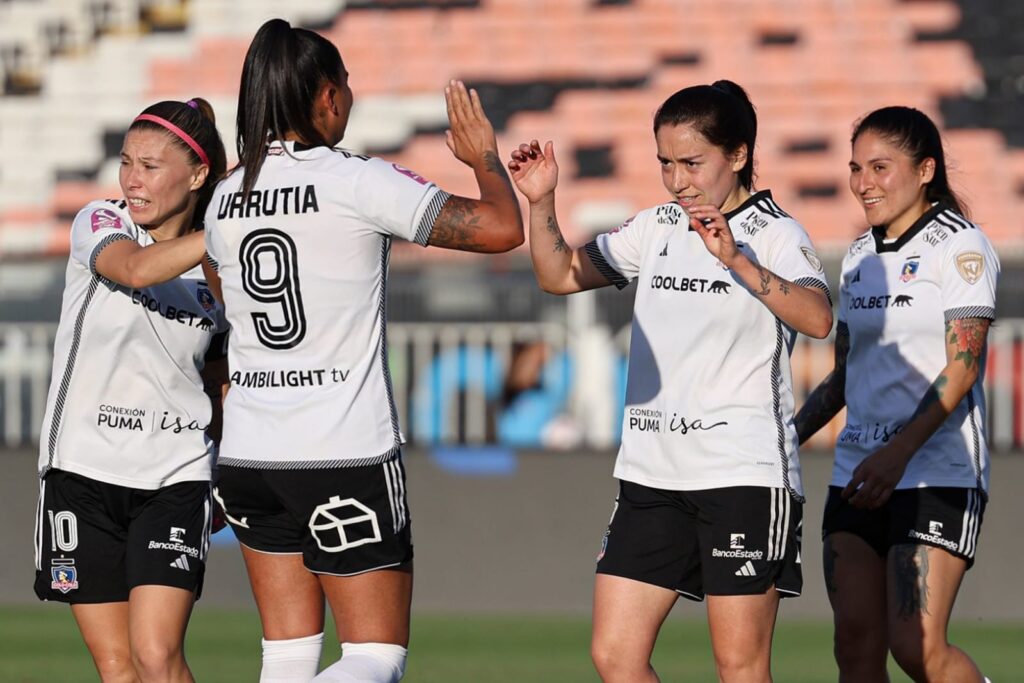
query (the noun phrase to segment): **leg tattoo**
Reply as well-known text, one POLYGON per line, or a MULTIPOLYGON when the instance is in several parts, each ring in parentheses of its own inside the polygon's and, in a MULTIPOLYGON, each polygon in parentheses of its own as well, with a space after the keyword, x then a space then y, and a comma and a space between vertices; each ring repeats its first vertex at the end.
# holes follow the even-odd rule
POLYGON ((929 569, 927 547, 922 545, 901 544, 893 547, 895 596, 899 618, 908 619, 919 613, 929 614, 927 607, 928 599, 928 585, 927 581, 929 569))

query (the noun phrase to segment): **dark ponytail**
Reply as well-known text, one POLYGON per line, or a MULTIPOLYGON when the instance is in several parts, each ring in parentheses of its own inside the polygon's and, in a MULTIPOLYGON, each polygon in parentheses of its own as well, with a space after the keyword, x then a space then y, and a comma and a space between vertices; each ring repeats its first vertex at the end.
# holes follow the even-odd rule
POLYGON ((286 132, 291 131, 305 142, 312 144, 329 144, 315 128, 312 118, 314 100, 325 81, 338 83, 344 65, 337 49, 332 43, 313 31, 292 27, 283 19, 271 19, 261 26, 248 49, 242 71, 237 112, 237 149, 240 167, 244 169, 243 193, 248 194, 254 186, 265 158, 268 139, 283 139, 286 132))
POLYGON ((926 187, 926 199, 930 202, 941 202, 950 206, 959 214, 968 217, 967 207, 950 187, 941 137, 937 128, 929 117, 917 109, 903 106, 892 106, 875 110, 856 123, 851 140, 852 145, 862 133, 869 131, 874 132, 909 156, 917 167, 927 158, 935 159, 935 169, 933 178, 926 187))
POLYGON ((209 170, 203 186, 198 190, 194 224, 201 224, 216 185, 226 172, 226 153, 224 145, 215 124, 215 115, 212 106, 203 98, 193 98, 187 102, 165 101, 154 104, 143 111, 130 126, 128 130, 157 130, 166 134, 188 157, 193 164, 207 163, 209 170), (183 137, 160 121, 168 123, 184 132, 202 151, 206 157, 205 161, 194 147, 183 137))
POLYGON ((663 125, 691 124, 703 137, 728 155, 736 151, 745 144, 747 151, 746 165, 738 172, 740 183, 748 190, 752 190, 754 177, 754 153, 757 129, 756 112, 745 90, 733 81, 719 80, 710 85, 692 86, 676 92, 663 103, 655 115, 654 124, 655 135, 663 125))

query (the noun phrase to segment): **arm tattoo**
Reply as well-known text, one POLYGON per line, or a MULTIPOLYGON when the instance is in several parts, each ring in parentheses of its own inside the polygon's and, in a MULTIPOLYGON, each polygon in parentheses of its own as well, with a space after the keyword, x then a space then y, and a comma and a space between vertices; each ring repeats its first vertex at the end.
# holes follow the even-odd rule
POLYGON ((765 296, 771 292, 769 285, 771 280, 771 275, 768 270, 758 265, 757 269, 759 273, 759 282, 761 289, 755 293, 756 295, 765 296))
POLYGON ((926 412, 932 405, 939 402, 942 398, 945 387, 948 382, 948 377, 943 373, 930 385, 911 417, 911 420, 926 412))
POLYGON ((846 364, 850 346, 848 325, 840 321, 836 327, 835 350, 835 368, 809 396, 795 418, 795 427, 801 444, 827 424, 845 405, 846 364))
POLYGON ((511 187, 511 182, 504 167, 501 162, 497 154, 493 151, 488 151, 484 153, 484 163, 487 170, 492 173, 499 175, 508 186, 511 187))
POLYGON ((946 330, 948 343, 956 346, 957 352, 953 360, 962 360, 966 368, 970 369, 978 364, 984 351, 989 321, 977 318, 968 318, 950 321, 946 323, 946 330))
POLYGON ((929 567, 927 547, 922 545, 901 544, 892 547, 895 594, 898 616, 903 619, 913 618, 920 614, 929 614, 927 606, 928 600, 928 580, 929 567))
POLYGON ((553 251, 557 253, 568 252, 569 248, 562 235, 560 229, 554 216, 548 216, 546 226, 547 231, 553 236, 554 242, 553 251))
MULTIPOLYGON (((766 296, 771 293, 770 285, 773 275, 769 270, 759 265, 756 265, 759 275, 759 280, 760 290, 754 293, 759 296, 766 296)), ((791 284, 785 280, 775 275, 774 277, 778 284, 778 289, 784 295, 788 296, 791 288, 791 284)))
POLYGON ((835 581, 835 562, 839 555, 827 538, 823 548, 823 563, 824 577, 827 590, 829 594, 836 594, 838 591, 838 586, 835 581))
POLYGON ((429 241, 429 245, 468 251, 480 249, 485 246, 479 239, 482 228, 480 224, 480 218, 475 212, 475 201, 462 197, 452 196, 445 203, 434 222, 429 241))

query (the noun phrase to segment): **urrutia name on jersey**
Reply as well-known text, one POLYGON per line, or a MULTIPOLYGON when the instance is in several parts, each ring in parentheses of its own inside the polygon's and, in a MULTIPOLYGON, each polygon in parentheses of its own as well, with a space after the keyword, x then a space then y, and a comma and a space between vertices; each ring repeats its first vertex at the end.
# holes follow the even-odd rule
POLYGON ((266 216, 300 214, 318 212, 319 207, 314 185, 252 190, 246 197, 241 191, 223 195, 220 199, 217 218, 221 220, 225 219, 246 218, 266 216))

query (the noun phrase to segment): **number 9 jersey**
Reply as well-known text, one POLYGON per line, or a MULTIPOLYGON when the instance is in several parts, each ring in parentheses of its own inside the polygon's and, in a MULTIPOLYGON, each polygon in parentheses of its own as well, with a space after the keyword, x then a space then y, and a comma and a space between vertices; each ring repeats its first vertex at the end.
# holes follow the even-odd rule
POLYGON ((414 173, 395 164, 331 148, 276 141, 271 144, 253 191, 246 197, 241 192, 243 172, 234 173, 219 184, 206 215, 206 249, 221 277, 225 309, 231 329, 229 350, 230 388, 226 399, 219 465, 270 469, 300 469, 361 466, 385 462, 396 455, 402 442, 386 358, 386 282, 391 239, 396 236, 425 246, 438 213, 450 195, 414 173))

